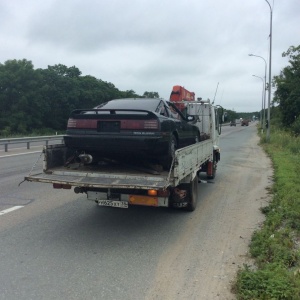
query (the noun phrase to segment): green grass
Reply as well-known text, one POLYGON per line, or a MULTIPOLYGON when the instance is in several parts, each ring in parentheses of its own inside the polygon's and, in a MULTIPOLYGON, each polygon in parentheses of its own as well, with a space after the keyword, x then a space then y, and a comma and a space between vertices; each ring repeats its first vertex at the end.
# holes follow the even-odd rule
POLYGON ((268 206, 263 208, 262 211, 267 216, 261 229, 253 234, 250 246, 250 253, 255 261, 255 267, 245 266, 239 270, 233 289, 236 293, 238 299, 300 299, 300 138, 273 126, 270 135, 270 142, 266 143, 264 137, 261 137, 261 144, 273 162, 274 172, 274 184, 271 190, 272 196, 272 200, 268 206))

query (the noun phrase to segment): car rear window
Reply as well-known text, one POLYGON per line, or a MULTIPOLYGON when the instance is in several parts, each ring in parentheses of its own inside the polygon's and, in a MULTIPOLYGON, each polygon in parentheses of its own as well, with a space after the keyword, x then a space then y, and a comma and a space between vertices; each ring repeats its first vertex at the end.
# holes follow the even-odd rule
POLYGON ((161 100, 159 99, 120 99, 118 100, 112 100, 102 105, 97 106, 96 108, 103 109, 138 109, 145 110, 154 111, 156 110, 158 105, 161 100))

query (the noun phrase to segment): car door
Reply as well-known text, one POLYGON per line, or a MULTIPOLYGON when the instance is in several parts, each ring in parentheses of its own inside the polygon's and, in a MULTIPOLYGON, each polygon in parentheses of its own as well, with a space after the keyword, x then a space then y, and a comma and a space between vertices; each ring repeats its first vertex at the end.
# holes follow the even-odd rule
POLYGON ((167 103, 170 105, 168 106, 170 113, 170 117, 173 118, 176 125, 176 127, 179 137, 179 148, 184 147, 192 144, 196 142, 195 141, 197 133, 196 127, 188 122, 187 118, 185 118, 183 114, 178 110, 176 106, 171 103, 167 103))

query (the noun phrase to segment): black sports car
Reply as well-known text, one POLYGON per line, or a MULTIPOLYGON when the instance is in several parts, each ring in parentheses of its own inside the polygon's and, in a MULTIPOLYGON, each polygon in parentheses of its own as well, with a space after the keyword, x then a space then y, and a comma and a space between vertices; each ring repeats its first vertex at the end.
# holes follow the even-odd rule
POLYGON ((132 160, 142 160, 147 159, 152 162, 162 164, 166 170, 170 166, 176 149, 190 145, 200 141, 200 135, 199 128, 191 123, 195 119, 190 116, 186 117, 177 109, 175 105, 167 101, 156 98, 129 98, 127 99, 118 99, 107 102, 92 109, 78 109, 71 112, 64 141, 67 146, 77 151, 91 155, 94 161, 104 158, 132 160))

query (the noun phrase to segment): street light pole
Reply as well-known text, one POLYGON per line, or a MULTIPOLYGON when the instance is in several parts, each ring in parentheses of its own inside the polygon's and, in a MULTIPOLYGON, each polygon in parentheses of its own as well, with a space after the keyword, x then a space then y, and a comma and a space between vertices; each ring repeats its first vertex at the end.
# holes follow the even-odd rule
MULTIPOLYGON (((253 76, 261 79, 262 81, 262 111, 264 114, 263 109, 264 98, 265 90, 264 80, 263 78, 256 75, 251 75, 253 76)), ((263 125, 264 119, 262 118, 262 114, 261 117, 261 123, 262 133, 264 129, 263 130, 263 125)))
POLYGON ((270 111, 271 93, 271 71, 272 53, 272 8, 268 0, 265 0, 269 6, 270 10, 270 47, 269 52, 270 50, 269 59, 269 76, 268 95, 268 121, 267 132, 266 139, 268 143, 270 139, 270 111))
POLYGON ((266 96, 266 89, 267 91, 266 84, 266 79, 267 67, 267 63, 265 59, 261 56, 252 54, 249 54, 249 56, 252 56, 260 58, 264 60, 265 64, 265 68, 264 83, 264 94, 263 105, 262 112, 263 110, 262 126, 263 131, 265 128, 265 112, 266 96))

